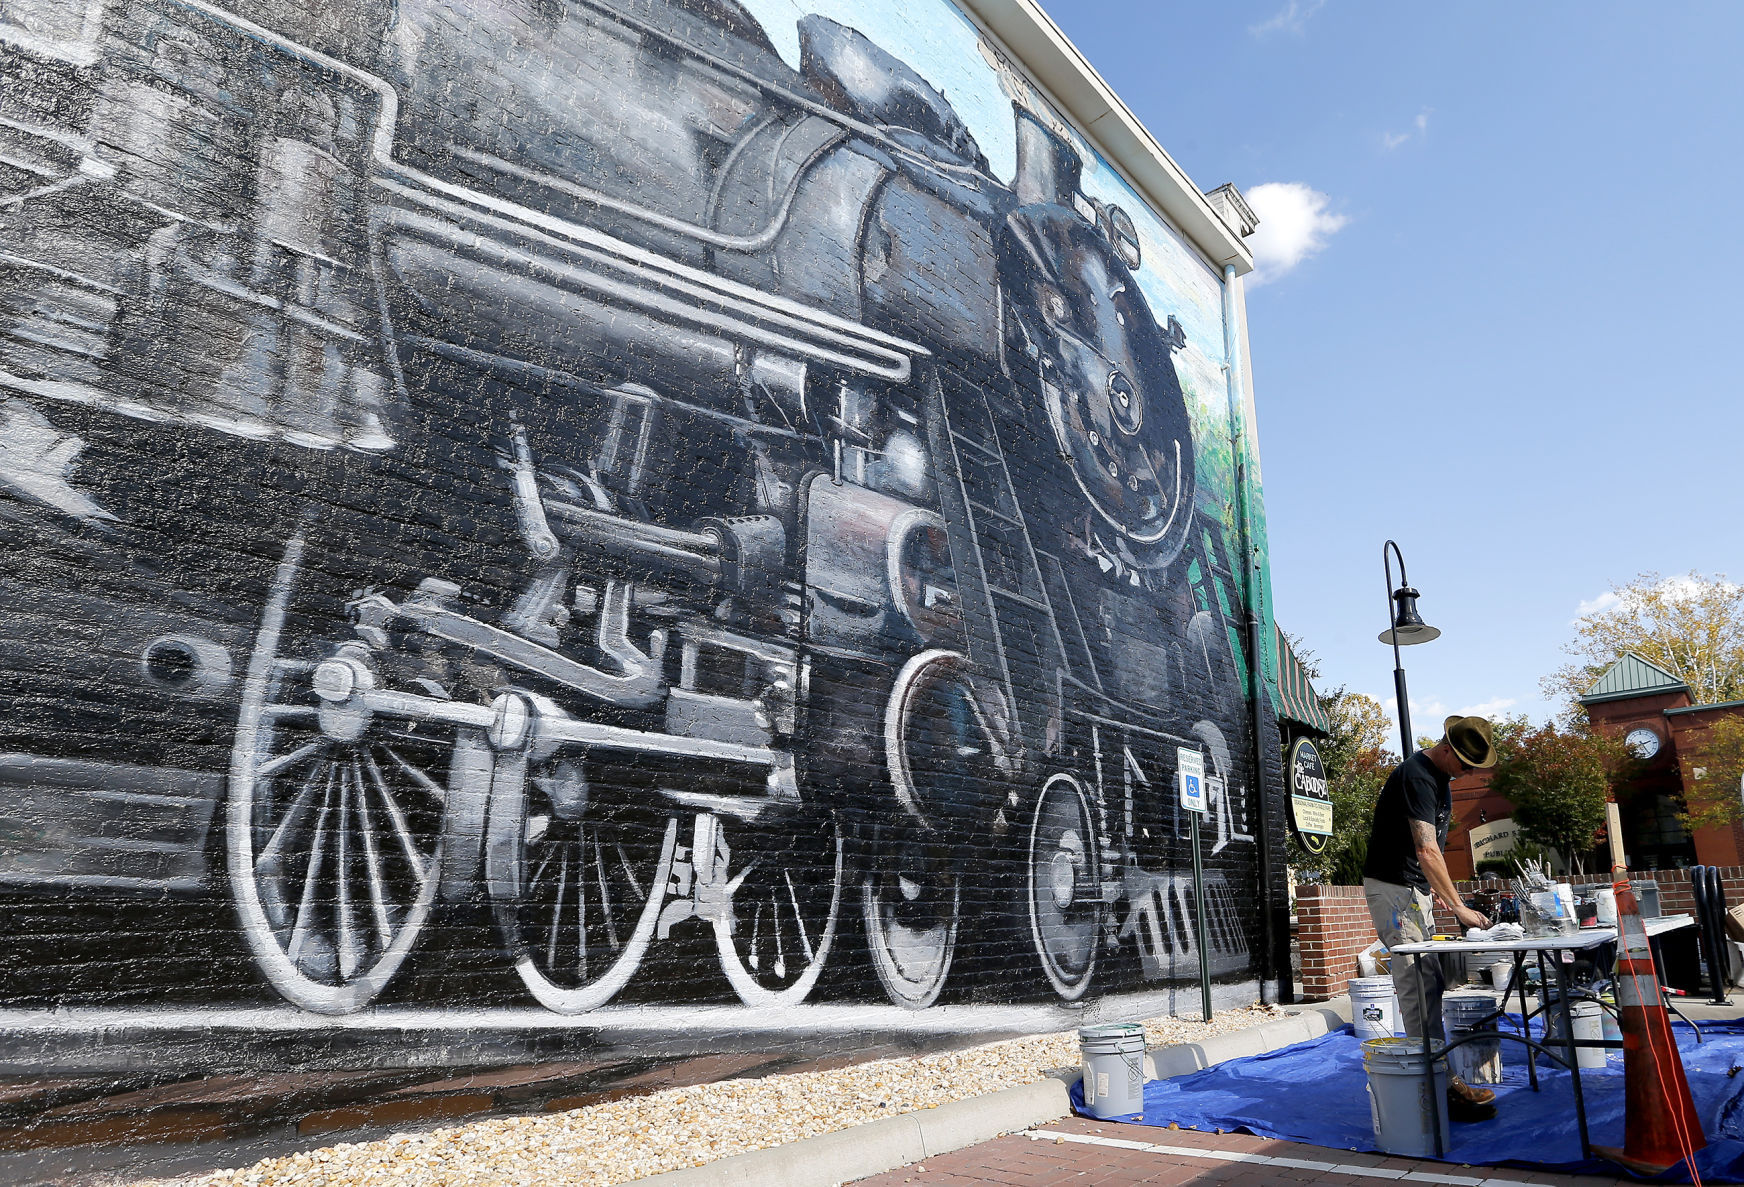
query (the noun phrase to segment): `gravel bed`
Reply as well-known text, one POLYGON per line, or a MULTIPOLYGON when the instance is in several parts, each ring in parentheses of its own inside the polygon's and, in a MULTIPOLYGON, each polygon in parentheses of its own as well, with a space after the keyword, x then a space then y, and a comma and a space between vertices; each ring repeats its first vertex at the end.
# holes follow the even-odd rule
MULTIPOLYGON (((1049 1071, 1079 1064, 1075 1032, 1070 1031, 997 1042, 952 1052, 874 1061, 829 1071, 790 1073, 665 1090, 554 1114, 499 1117, 361 1143, 347 1143, 174 1182, 179 1187, 233 1187, 292 1184, 302 1187, 387 1184, 565 1185, 604 1187, 992 1092, 1042 1079, 1049 1071)), ((1163 1017, 1144 1023, 1149 1046, 1192 1041, 1249 1027, 1282 1016, 1276 1007, 1258 1005, 1215 1013, 1208 1024, 1195 1017, 1163 1017)))

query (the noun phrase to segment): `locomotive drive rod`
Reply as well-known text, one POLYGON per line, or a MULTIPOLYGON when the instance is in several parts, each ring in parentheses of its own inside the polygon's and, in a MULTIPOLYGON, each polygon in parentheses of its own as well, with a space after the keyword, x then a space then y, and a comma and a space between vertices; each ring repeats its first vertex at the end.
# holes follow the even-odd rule
MULTIPOLYGON (((768 748, 721 741, 624 728, 539 711, 530 715, 530 731, 524 740, 529 743, 564 742, 613 750, 644 752, 769 767, 776 765, 777 753, 768 748)), ((452 701, 382 688, 355 692, 354 699, 371 712, 394 718, 443 722, 457 726, 488 730, 504 715, 507 698, 525 699, 515 692, 500 693, 490 706, 452 701)))

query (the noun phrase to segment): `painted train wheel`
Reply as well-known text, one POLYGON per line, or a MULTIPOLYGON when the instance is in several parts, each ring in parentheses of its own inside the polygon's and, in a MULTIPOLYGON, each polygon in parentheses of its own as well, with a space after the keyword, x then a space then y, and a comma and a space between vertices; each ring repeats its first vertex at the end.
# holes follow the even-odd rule
POLYGON ((1094 822, 1089 802, 1077 778, 1056 772, 1042 786, 1032 815, 1027 856, 1027 903, 1031 934, 1045 979, 1062 1000, 1077 1001, 1087 992, 1095 967, 1104 914, 1094 822))
POLYGON ((625 801, 596 801, 579 760, 562 753, 528 765, 522 778, 498 778, 493 814, 508 814, 506 879, 491 877, 495 914, 508 953, 527 988, 543 1006, 564 1014, 581 1013, 603 1005, 629 984, 653 940, 671 876, 680 818, 625 801))
POLYGON ((307 1010, 339 1015, 363 1008, 382 991, 404 961, 428 919, 435 900, 442 858, 441 831, 448 782, 462 744, 455 726, 333 712, 316 691, 317 675, 340 641, 342 618, 327 619, 331 629, 306 636, 295 630, 288 610, 301 573, 304 541, 289 544, 269 597, 248 669, 230 773, 225 836, 230 887, 247 947, 265 978, 287 1000, 307 1010))
POLYGON ((833 813, 821 812, 809 814, 788 813, 775 820, 756 823, 717 817, 714 862, 725 892, 712 922, 722 969, 733 990, 748 1006, 793 1005, 802 1002, 816 985, 834 943, 842 895, 845 845, 843 832, 833 813))
POLYGON ((892 1002, 919 1010, 937 1002, 949 975, 957 943, 961 901, 961 876, 945 846, 910 829, 905 836, 881 835, 872 846, 868 869, 861 882, 861 904, 865 935, 874 970, 892 1002))

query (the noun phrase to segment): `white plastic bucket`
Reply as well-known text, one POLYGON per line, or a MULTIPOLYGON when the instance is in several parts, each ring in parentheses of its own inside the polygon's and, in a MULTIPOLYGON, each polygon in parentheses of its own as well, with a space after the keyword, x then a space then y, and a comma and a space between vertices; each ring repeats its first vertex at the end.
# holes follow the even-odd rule
MULTIPOLYGON (((1576 998, 1570 1004, 1568 1012, 1573 1017, 1573 1037, 1578 1041, 1597 1041, 1605 1038, 1604 1018, 1605 1012, 1601 1004, 1596 1000, 1576 998)), ((1562 1005, 1553 986, 1548 997, 1546 1010, 1550 1017, 1550 1036, 1546 1043, 1558 1056, 1565 1054, 1555 1045, 1565 1037, 1567 1023, 1562 1005)), ((1583 1048, 1576 1048, 1576 1063, 1581 1070, 1605 1068, 1607 1062, 1607 1051, 1602 1048, 1583 1048)))
POLYGON ((1394 1037, 1400 1030, 1402 1021, 1393 980, 1389 975, 1352 979, 1348 984, 1354 1029, 1359 1041, 1394 1037))
POLYGON ((1615 1007, 1614 999, 1610 994, 1602 999, 1607 1008, 1602 1009, 1600 1016, 1604 1037, 1608 1041, 1621 1041, 1622 1035, 1618 1020, 1610 1007, 1615 1007))
POLYGON ((1112 1024, 1081 1028, 1079 1032, 1082 1062, 1082 1088, 1086 1109, 1098 1119, 1109 1119, 1143 1113, 1145 1039, 1142 1026, 1135 1024, 1112 1024))
POLYGON ((1596 890, 1597 920, 1600 925, 1616 926, 1617 921, 1617 913, 1615 891, 1610 887, 1601 887, 1596 890))
POLYGON ((1512 957, 1502 957, 1489 966, 1489 979, 1493 988, 1499 993, 1504 993, 1508 990, 1514 969, 1514 962, 1512 957))
POLYGON ((1448 1077, 1447 1061, 1438 1057, 1434 1060, 1433 1086, 1427 1085, 1423 1075, 1423 1042, 1417 1038, 1386 1037, 1363 1042, 1363 1057, 1371 1103, 1371 1114, 1377 1148, 1387 1153, 1410 1157, 1434 1157, 1435 1136, 1438 1129, 1443 1153, 1450 1148, 1449 1120, 1446 1100, 1448 1077))
POLYGON ((1449 1047, 1446 1057, 1451 1074, 1471 1084, 1500 1084, 1503 1072, 1500 1041, 1496 1034, 1495 1020, 1489 1017, 1496 1011, 1496 997, 1486 992, 1461 992, 1446 994, 1442 999, 1443 1016, 1449 1047), (1474 1035, 1491 1037, 1478 1037, 1455 1048, 1453 1044, 1474 1035))

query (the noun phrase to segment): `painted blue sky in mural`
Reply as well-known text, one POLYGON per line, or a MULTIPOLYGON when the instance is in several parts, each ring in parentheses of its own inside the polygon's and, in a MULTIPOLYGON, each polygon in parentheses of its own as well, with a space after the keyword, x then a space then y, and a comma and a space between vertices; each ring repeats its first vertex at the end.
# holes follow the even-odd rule
POLYGON ((1380 543, 1397 537, 1441 640, 1406 654, 1419 733, 1439 723, 1439 713, 1477 708, 1548 715, 1536 680, 1558 664, 1578 607, 1641 570, 1743 573, 1744 489, 1735 481, 1744 429, 1738 349, 1744 241, 1733 229, 1744 173, 1736 146, 1744 100, 1744 7, 1726 3, 1414 6, 1308 0, 1153 6, 1110 0, 1049 4, 1052 15, 1202 188, 1233 180, 1254 196, 1269 222, 1271 279, 1250 292, 1250 318, 1278 619, 1321 656, 1325 679, 1389 700, 1391 654, 1374 640, 1384 615, 1380 543))

